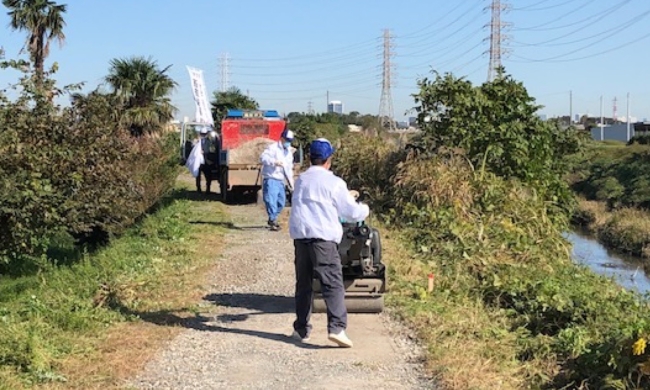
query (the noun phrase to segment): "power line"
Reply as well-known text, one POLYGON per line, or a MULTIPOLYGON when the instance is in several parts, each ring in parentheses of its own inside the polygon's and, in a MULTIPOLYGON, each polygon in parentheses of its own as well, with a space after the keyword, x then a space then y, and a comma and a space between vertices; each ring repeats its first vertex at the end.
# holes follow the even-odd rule
POLYGON ((630 45, 638 42, 650 37, 650 33, 644 35, 639 38, 617 46, 616 47, 599 52, 590 55, 564 60, 553 60, 568 55, 592 46, 594 45, 587 46, 559 56, 542 59, 532 59, 514 55, 514 57, 521 59, 525 61, 514 61, 517 62, 568 62, 581 60, 595 57, 604 54, 610 53, 621 49, 630 45))
POLYGON ((569 0, 561 4, 558 4, 545 7, 541 8, 532 8, 534 7, 541 4, 549 0, 543 0, 539 2, 538 3, 526 6, 525 7, 513 8, 513 10, 518 11, 539 11, 551 9, 561 7, 576 1, 578 0, 569 0))
MULTIPOLYGON (((485 0, 478 0, 467 9, 450 22, 443 26, 429 32, 425 34, 413 35, 414 34, 398 36, 401 40, 406 40, 418 38, 423 37, 423 36, 427 38, 423 39, 419 39, 409 45, 405 45, 405 47, 409 47, 415 45, 420 42, 427 41, 432 37, 438 41, 438 34, 455 24, 459 21, 462 20, 468 19, 468 13, 482 3, 485 0)), ((428 26, 434 26, 440 22, 436 20, 437 21, 428 26)), ((459 1, 459 5, 463 4, 463 2, 459 1)), ((454 10, 458 9, 457 6, 454 10)))
POLYGON ((293 61, 305 58, 315 58, 325 56, 331 53, 340 53, 344 51, 355 51, 356 48, 361 47, 366 47, 368 43, 372 42, 376 42, 376 39, 371 39, 363 41, 350 45, 335 49, 320 52, 312 53, 311 54, 307 53, 298 56, 284 57, 262 58, 240 58, 241 60, 246 61, 257 61, 261 62, 280 61, 293 61))
MULTIPOLYGON (((547 44, 557 41, 563 38, 568 37, 585 30, 585 26, 581 26, 565 34, 545 41, 534 43, 524 43, 516 42, 524 46, 560 46, 583 41, 603 35, 615 30, 624 30, 630 27, 644 18, 650 13, 650 10, 636 16, 630 20, 615 27, 609 30, 606 30, 588 37, 568 42, 551 45, 547 44)), ((589 20, 589 25, 593 25, 594 23, 598 22, 604 18, 612 16, 610 12, 605 12, 597 18, 593 18, 589 20)), ((632 0, 625 0, 623 4, 628 2, 632 0)))
MULTIPOLYGON (((341 55, 327 59, 328 62, 335 62, 339 60, 345 61, 349 61, 352 59, 357 59, 361 57, 368 57, 368 53, 374 56, 376 52, 368 47, 366 50, 357 50, 353 53, 349 54, 341 55)), ((312 57, 305 56, 300 59, 306 59, 309 61, 303 62, 295 60, 290 63, 281 65, 282 68, 287 68, 298 67, 302 68, 311 65, 319 65, 323 64, 324 60, 316 60, 312 57)), ((272 64, 256 65, 240 65, 236 62, 243 61, 245 59, 236 58, 233 67, 239 69, 260 69, 271 68, 276 69, 281 66, 276 63, 272 64)), ((262 61, 254 61, 258 63, 262 61)))
POLYGON ((549 27, 549 26, 570 16, 578 12, 583 11, 586 6, 592 2, 592 0, 586 0, 586 2, 574 8, 569 11, 565 11, 562 15, 558 15, 552 19, 554 20, 542 23, 532 27, 517 27, 512 29, 515 31, 552 31, 574 26, 581 23, 588 22, 603 15, 608 15, 621 8, 632 0, 623 0, 622 2, 604 10, 588 16, 576 22, 572 22, 561 26, 549 27))
MULTIPOLYGON (((485 0, 479 0, 472 5, 469 6, 467 10, 463 12, 457 17, 447 24, 425 34, 421 34, 421 32, 425 31, 434 26, 438 24, 439 20, 436 21, 415 32, 410 34, 403 35, 397 36, 401 39, 412 39, 420 37, 425 35, 429 37, 436 33, 440 32, 454 24, 460 20, 467 18, 467 12, 475 8, 479 5, 485 0)), ((457 4, 459 5, 449 12, 445 13, 445 16, 448 17, 463 5, 466 5, 466 2, 462 1, 458 1, 457 4)))

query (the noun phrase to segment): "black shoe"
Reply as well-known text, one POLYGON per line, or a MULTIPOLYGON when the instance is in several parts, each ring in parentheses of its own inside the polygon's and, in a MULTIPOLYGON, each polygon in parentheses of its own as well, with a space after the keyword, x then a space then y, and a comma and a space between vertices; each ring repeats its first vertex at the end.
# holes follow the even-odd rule
POLYGON ((279 231, 281 229, 279 224, 277 222, 273 222, 272 227, 271 225, 271 230, 274 231, 279 231))

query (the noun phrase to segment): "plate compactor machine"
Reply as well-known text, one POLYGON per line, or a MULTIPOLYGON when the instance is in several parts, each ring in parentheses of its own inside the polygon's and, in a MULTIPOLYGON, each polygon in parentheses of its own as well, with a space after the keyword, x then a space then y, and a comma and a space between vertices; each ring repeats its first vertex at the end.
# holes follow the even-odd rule
MULTIPOLYGON (((345 291, 345 304, 349 313, 379 313, 383 311, 384 305, 384 294, 386 290, 386 267, 382 263, 381 244, 379 231, 363 222, 349 223, 342 222, 343 230, 343 237, 338 249, 341 259, 345 291)), ((313 299, 312 312, 317 313, 326 313, 326 306, 322 294, 319 278, 314 277, 313 284, 313 299)))

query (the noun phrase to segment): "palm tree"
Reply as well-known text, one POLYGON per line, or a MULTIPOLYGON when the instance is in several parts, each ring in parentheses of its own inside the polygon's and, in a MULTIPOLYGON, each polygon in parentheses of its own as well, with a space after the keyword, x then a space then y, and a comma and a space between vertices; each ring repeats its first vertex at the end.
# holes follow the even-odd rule
POLYGON ((43 86, 44 63, 45 59, 49 54, 50 42, 56 38, 61 46, 65 40, 65 36, 63 30, 65 23, 63 15, 66 11, 67 5, 63 4, 57 4, 53 1, 45 0, 2 0, 4 6, 11 10, 7 13, 11 17, 10 25, 14 30, 23 31, 27 31, 28 35, 26 42, 26 47, 30 54, 30 58, 34 66, 36 79, 35 78, 36 85, 39 89, 43 86))
POLYGON ((244 109, 255 110, 259 108, 258 104, 255 100, 244 94, 236 87, 232 87, 228 90, 223 92, 214 92, 213 96, 214 100, 211 102, 213 119, 217 127, 220 125, 221 121, 226 114, 228 109, 244 109))
POLYGON ((124 109, 124 124, 129 127, 132 133, 137 136, 158 131, 172 118, 176 109, 171 103, 170 94, 176 88, 177 84, 173 79, 166 74, 171 65, 161 70, 155 61, 141 57, 133 57, 126 59, 113 59, 110 63, 109 75, 105 77, 105 81, 111 86, 115 95, 124 109))

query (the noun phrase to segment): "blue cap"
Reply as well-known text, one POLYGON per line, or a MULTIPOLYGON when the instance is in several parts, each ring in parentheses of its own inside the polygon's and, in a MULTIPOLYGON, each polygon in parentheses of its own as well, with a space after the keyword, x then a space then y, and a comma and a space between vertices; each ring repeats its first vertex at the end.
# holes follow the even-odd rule
POLYGON ((325 160, 333 154, 335 150, 331 143, 327 139, 323 138, 319 138, 311 142, 310 149, 310 157, 312 158, 325 160))
POLYGON ((290 142, 293 141, 294 137, 294 135, 293 131, 287 129, 282 132, 281 137, 285 139, 290 142))

